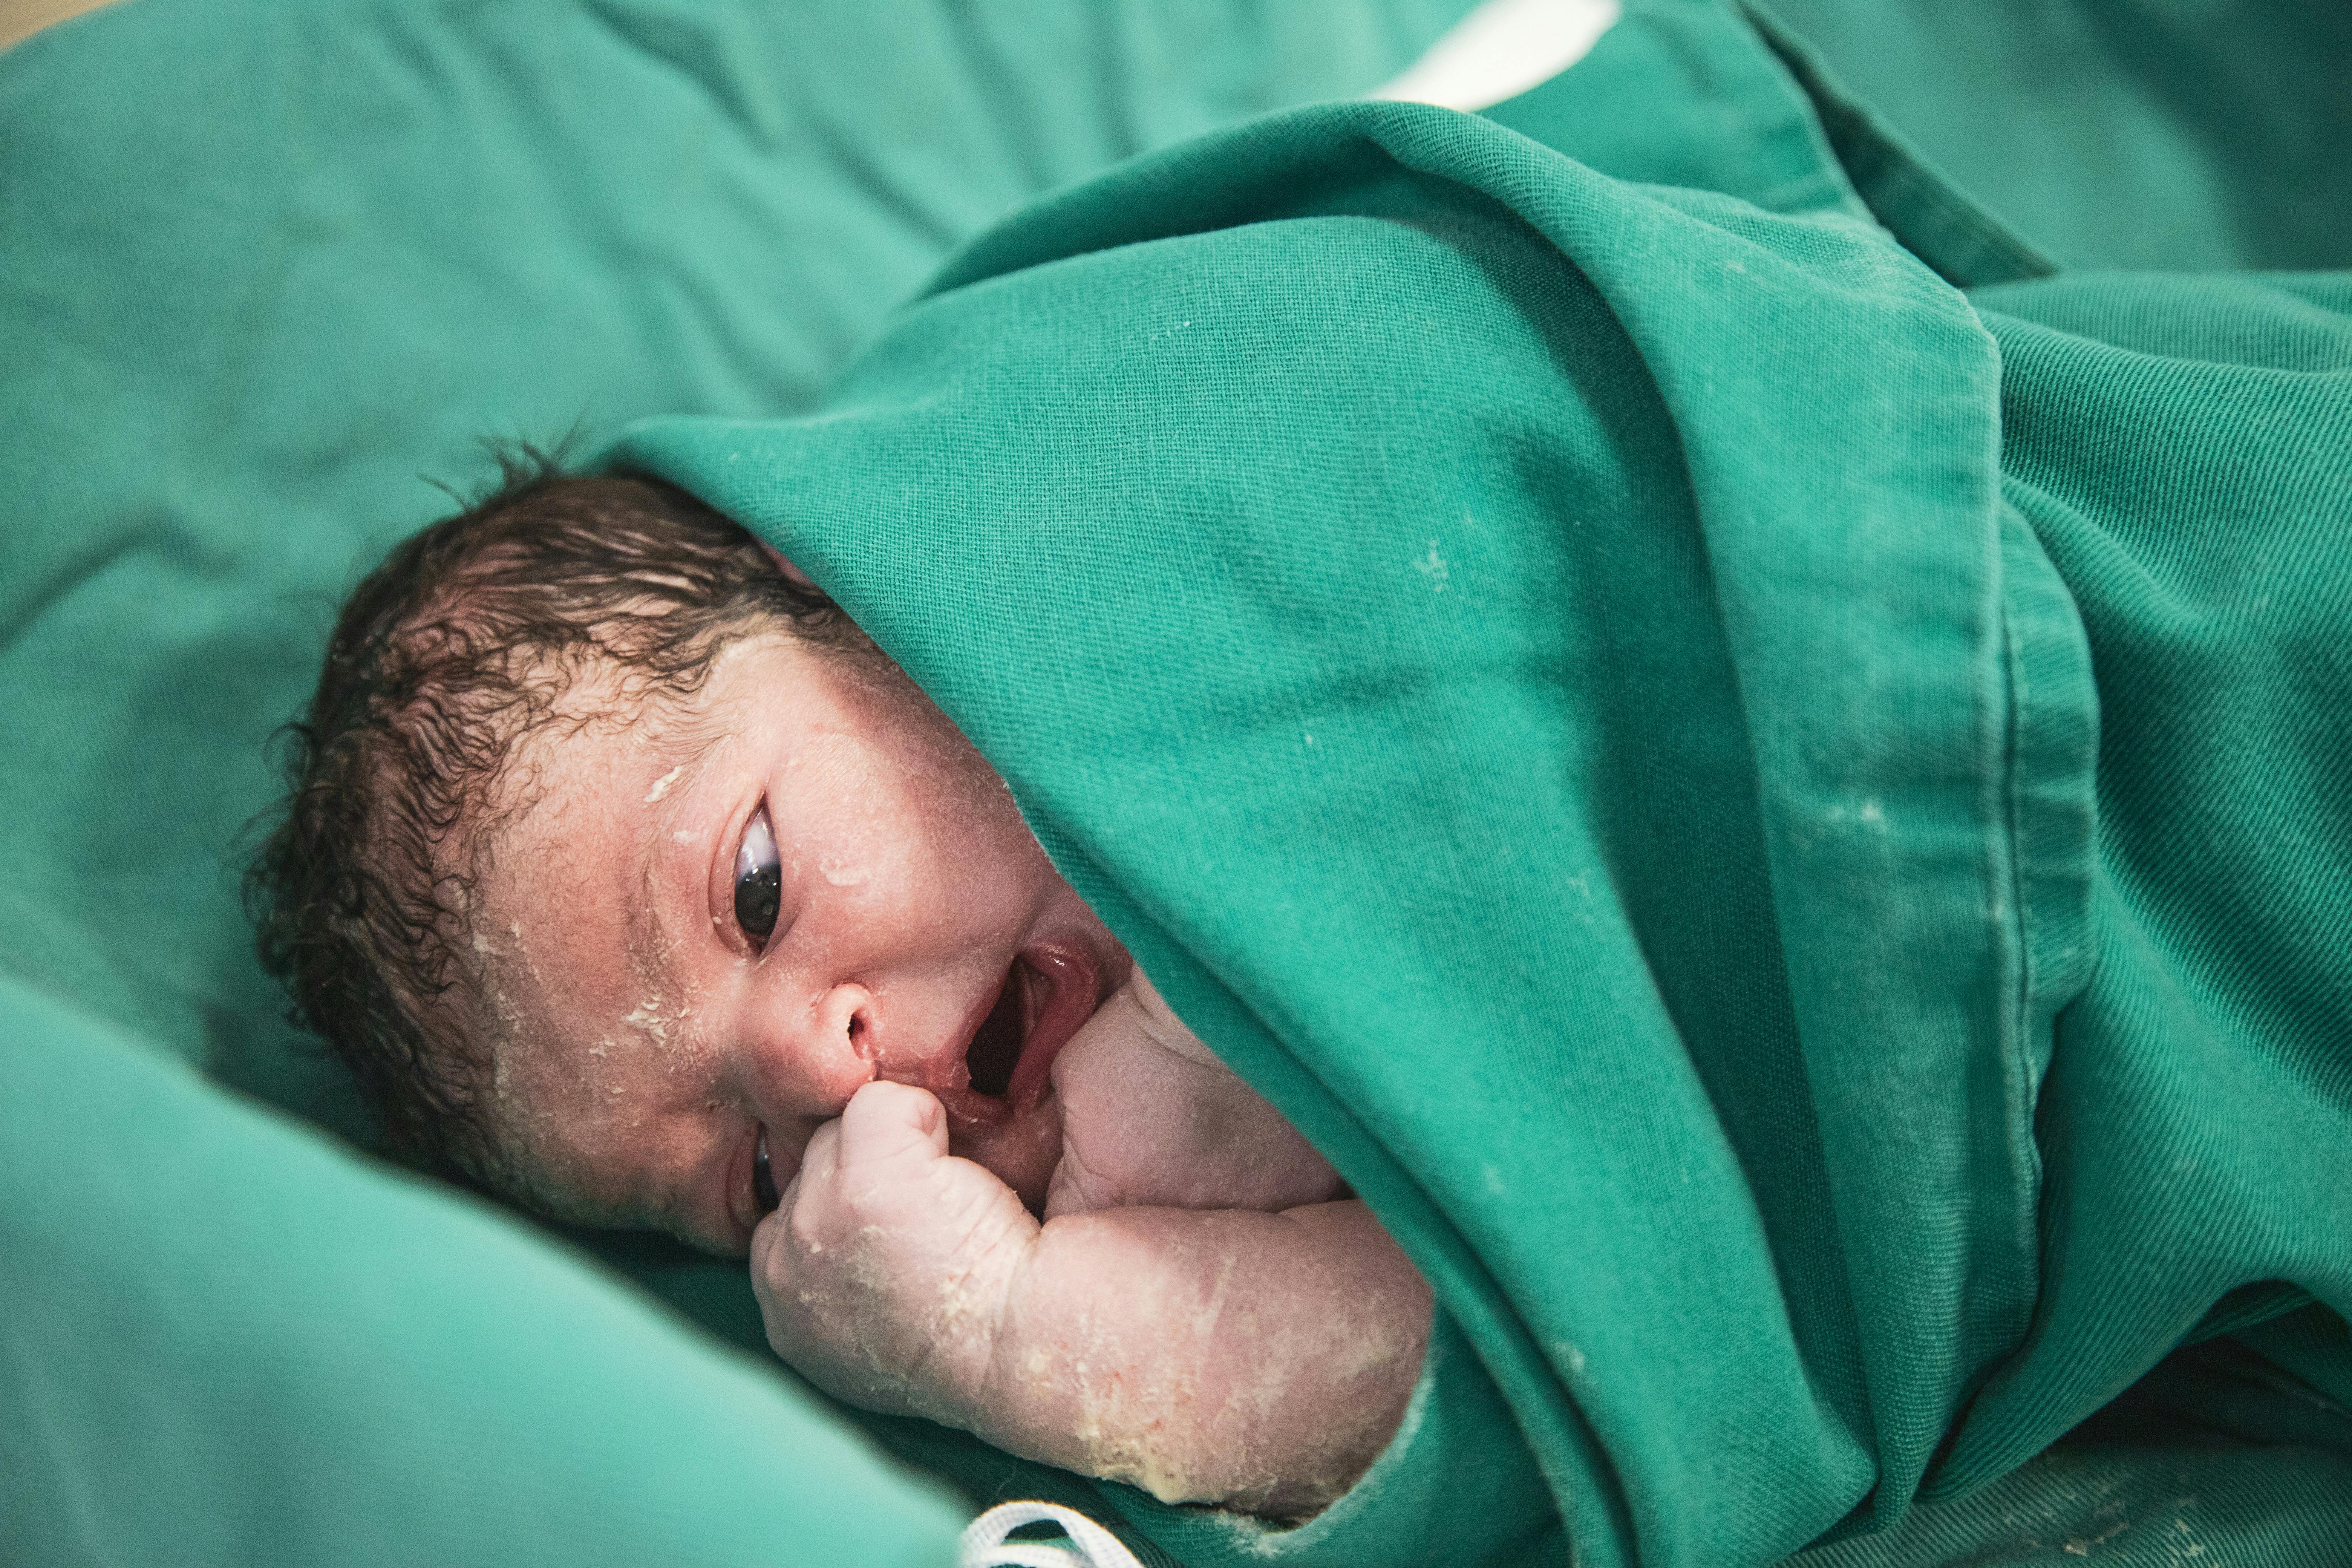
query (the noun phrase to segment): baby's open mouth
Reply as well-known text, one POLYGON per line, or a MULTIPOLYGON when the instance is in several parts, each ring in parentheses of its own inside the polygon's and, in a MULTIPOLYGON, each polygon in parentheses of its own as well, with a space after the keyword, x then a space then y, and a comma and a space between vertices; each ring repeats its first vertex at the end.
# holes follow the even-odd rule
POLYGON ((1015 961, 1003 980, 997 1001, 973 1036, 965 1058, 971 1088, 979 1093, 997 1098, 1005 1097, 1031 1028, 1027 965, 1015 961))
POLYGON ((1096 966, 1082 952, 1055 944, 1026 949, 1009 967, 992 1004, 974 1031, 963 1057, 970 1089, 1015 1111, 1028 1109, 1043 1100, 1054 1058, 1091 1015, 1098 1002, 1096 966))

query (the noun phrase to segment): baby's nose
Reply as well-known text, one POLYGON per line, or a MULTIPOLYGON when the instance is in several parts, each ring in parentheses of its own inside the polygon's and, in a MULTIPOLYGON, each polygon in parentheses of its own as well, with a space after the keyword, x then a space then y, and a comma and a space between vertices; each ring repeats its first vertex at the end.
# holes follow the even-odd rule
POLYGON ((848 1050, 853 1057, 870 1065, 874 1056, 871 1031, 874 996, 864 985, 843 983, 833 987, 820 998, 814 1010, 814 1029, 819 1038, 848 1050))
POLYGON ((816 1115, 836 1114, 858 1088, 877 1077, 873 1025, 874 997, 864 986, 843 983, 819 995, 808 1011, 783 1032, 782 1055, 771 1058, 772 1083, 797 1110, 816 1115))

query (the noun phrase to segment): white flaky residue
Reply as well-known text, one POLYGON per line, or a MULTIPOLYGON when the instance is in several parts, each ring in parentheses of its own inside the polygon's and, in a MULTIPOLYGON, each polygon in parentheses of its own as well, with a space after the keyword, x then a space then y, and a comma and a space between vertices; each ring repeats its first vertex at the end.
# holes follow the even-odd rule
POLYGON ((661 801, 671 786, 683 773, 685 764, 681 763, 658 779, 643 798, 644 803, 649 805, 661 801))

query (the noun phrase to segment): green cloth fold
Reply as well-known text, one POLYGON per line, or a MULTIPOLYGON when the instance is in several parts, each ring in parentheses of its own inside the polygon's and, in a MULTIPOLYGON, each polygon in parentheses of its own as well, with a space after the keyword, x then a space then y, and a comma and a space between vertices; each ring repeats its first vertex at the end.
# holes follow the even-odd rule
MULTIPOLYGON (((2226 578, 2242 547, 2144 489, 2154 464, 2272 475, 2262 523, 2299 542, 2300 637, 2347 623, 2352 567, 2309 546, 2342 516, 2341 466, 2307 467, 2326 432, 2352 432, 2340 369, 2315 371, 2276 419, 2182 443, 2216 392, 2053 353, 2046 379, 2007 370, 2026 329, 1995 323, 1843 200, 1777 214, 1714 193, 1622 184, 1486 121, 1413 105, 1303 110, 1148 159, 1042 203, 967 247, 805 420, 648 420, 604 458, 679 481, 792 553, 929 689, 1006 776, 1042 841, 1199 1032, 1318 1144, 1413 1254, 1503 1398, 1583 1563, 1760 1563, 2009 1474, 2152 1367, 2235 1287, 2285 1278, 2341 1310, 2352 1298, 2342 943, 2294 940, 2231 983, 2264 1027, 2215 1046, 2236 1077, 2168 1073, 2170 997, 2199 977, 2200 952, 2133 932, 2211 895, 2178 879, 2135 905, 2108 824, 2144 807, 2131 749, 2102 714, 2161 701, 2138 658, 2102 659, 2097 629, 2147 606, 2088 575, 2022 476, 2053 460, 2126 498, 2092 538, 2147 538, 2226 578), (2259 1192, 2198 1175, 2186 1121, 2270 1130, 2293 1108, 2259 1192)), ((2261 868, 2339 931, 2346 835, 2326 798, 2244 793, 2244 774, 2166 782, 2167 807, 2253 836, 2311 827, 2261 868)), ((2249 766, 2331 771, 2347 673, 2311 641, 2291 701, 2258 647, 2218 648, 2213 669, 2265 700, 2230 736, 2249 766)), ((2179 285, 2259 342, 2284 291, 2179 285)), ((2297 318, 2319 360, 2347 341, 2320 284, 2297 318)), ((1333 1529, 1291 1560, 1344 1563, 1369 1547, 1333 1529)), ((2237 360, 2213 368, 2232 387, 2270 374, 2237 360)))

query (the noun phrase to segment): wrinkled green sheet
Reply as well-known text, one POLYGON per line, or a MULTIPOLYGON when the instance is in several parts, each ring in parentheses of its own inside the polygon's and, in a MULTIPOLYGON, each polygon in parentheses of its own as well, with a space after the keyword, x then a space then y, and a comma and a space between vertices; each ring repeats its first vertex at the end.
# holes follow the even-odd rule
MULTIPOLYGON (((386 545, 447 507, 424 477, 478 483, 485 435, 554 436, 656 411, 796 409, 954 241, 1028 195, 1144 148, 1302 100, 1360 92, 1410 60, 1461 8, 1454 0, 1160 5, 446 5, 131 0, 0 56, 0 1560, 14 1563, 942 1563, 966 1505, 874 1455, 866 1439, 761 1361, 724 1349, 592 1264, 480 1206, 388 1173, 217 1083, 362 1138, 345 1084, 282 1025, 236 905, 240 828, 274 794, 263 746, 307 694, 337 599, 386 545)), ((634 1244, 610 1252, 740 1342, 760 1346, 742 1271, 634 1244)))
POLYGON ((2341 5, 2246 0, 1974 0, 1966 5, 1890 5, 1882 0, 1768 0, 1773 11, 1827 56, 1852 88, 1939 169, 2071 267, 2180 269, 2341 268, 2352 264, 2352 162, 2343 155, 2352 126, 2352 11, 2341 5))
MULTIPOLYGON (((133 0, 0 58, 0 394, 12 439, 0 476, 9 569, 0 575, 0 1556, 33 1561, 938 1562, 958 1510, 888 1469, 767 1369, 726 1356, 508 1220, 378 1170, 197 1075, 364 1139, 338 1077, 278 1024, 234 906, 239 826, 270 797, 262 742, 304 692, 337 595, 384 546, 444 504, 416 476, 468 481, 480 434, 607 427, 647 412, 768 416, 798 410, 951 244, 1019 199, 1134 152, 1288 102, 1360 90, 1412 58, 1456 5, 976 8, 247 6, 133 0)), ((1971 106, 2018 84, 1884 52, 1927 7, 1855 13, 1765 51, 1710 5, 1640 5, 1583 66, 1496 115, 1612 174, 1723 190, 1783 212, 1869 208, 1958 283, 2031 277, 2049 257, 2178 266, 2298 259, 2291 213, 2201 206, 2086 103, 2064 159, 1968 159, 1971 106), (1967 181, 1992 215, 1906 184, 1915 140, 1967 181), (2055 181, 2071 230, 2047 233, 2033 192, 2055 181), (1842 98, 1835 78, 1867 88, 1904 131, 1842 98)), ((2057 1452, 1818 1555, 1843 1563, 2031 1561, 2075 1543, 2116 1561, 2336 1562, 2345 1551, 2312 1502, 2342 1483, 2330 1409, 2310 1396, 2341 1364, 2340 1328, 2308 1308, 2179 1355, 2057 1452)), ((1296 1554, 1433 1528, 1457 1559, 1476 1537, 1418 1521, 1415 1492, 1525 1523, 1528 1446, 1494 1420, 1493 1328, 1457 1305, 1410 1442, 1296 1554)), ((1204 1559, 1232 1545, 1124 1496, 981 1452, 934 1428, 883 1423, 882 1436, 979 1497, 1049 1494, 1147 1522, 1204 1559)), ((1698 1500, 1659 1552, 1787 1538, 1825 1498, 1817 1467, 1762 1523, 1719 1447, 1697 1446, 1698 1500)), ((759 1344, 741 1275, 649 1244, 604 1242, 602 1253, 727 1340, 759 1344)), ((2300 342, 2274 308, 2198 292, 2193 360, 2242 363, 2247 332, 2300 342)), ((2058 294, 1986 300, 2009 361, 2042 353, 2063 406, 2075 340, 2029 324, 2058 294)), ((2221 660, 2174 681, 2225 718, 2284 690, 2277 670, 2221 660)), ((1737 1446, 1756 1434, 1713 1389, 1668 1387, 1657 1403, 1737 1446)), ((2095 519, 2065 476, 2069 405, 2042 473, 2011 479, 2095 519)), ((1856 1453, 1916 1466, 1920 1438, 1828 1441, 1851 1478, 1856 1453)), ((1936 1408, 1950 1372, 1904 1363, 1888 1396, 1936 1408)), ((2190 135, 2196 158, 2261 176, 2263 149, 2190 135)), ((1996 1472, 2037 1421, 1983 1426, 1979 1470, 1996 1472)), ((2091 292, 2089 350, 2133 319, 2112 290, 2091 292)), ((2258 768, 2242 733, 2200 712, 2215 757, 2258 768)), ((2226 1248, 2174 1283, 2185 1300, 2247 1262, 2226 1248)), ((2132 557, 2069 562, 2048 517, 2036 532, 2067 581, 2132 557)), ((1981 46, 2014 57, 2019 16, 1986 11, 1981 46)), ((2082 1363, 2092 1384, 2147 1352, 2142 1343, 2082 1363)), ((2292 1303, 2252 1291, 2221 1329, 2292 1303)), ((2216 1138, 2242 1163, 2269 1147, 2231 1126, 2216 1138)), ((2273 35, 2249 32, 2236 67, 2260 70, 2273 35)), ((1858 1428, 1851 1386, 1817 1402, 1858 1428)), ((1790 1288, 1811 1313, 1836 1279, 1790 1288)), ((1513 1365, 1543 1387, 1545 1346, 1513 1365)), ((1573 1528, 1617 1530, 1606 1500, 1573 1528)), ((2279 113, 2328 113, 2282 89, 2279 113)), ((2053 1317, 2078 1343, 2105 1325, 2053 1317)), ((1706 878, 1699 907, 1740 900, 1706 878)))
POLYGON ((1825 1537, 1824 1562, 1887 1563, 2095 1548, 2115 1562, 2338 1562, 2352 1536, 2352 278, 2054 274, 2036 248, 1914 165, 1850 103, 1814 109, 1832 73, 1792 38, 1690 5, 1640 13, 1537 100, 1496 110, 1592 164, 1481 120, 1410 105, 1323 107, 1184 146, 1037 205, 967 248, 803 420, 655 419, 605 459, 665 475, 757 527, 832 589, 998 764, 1049 850, 1194 1027, 1328 1153, 1438 1286, 1446 1349, 1402 1435, 1355 1495, 1294 1537, 1102 1489, 1108 1503, 1188 1562, 1403 1563, 1441 1552, 1382 1510, 1387 1492, 1444 1499, 1444 1542, 1457 1561, 1761 1564, 1825 1537), (1579 96, 1658 58, 1700 62, 1755 128, 1727 145, 1722 195, 1608 178, 1706 151, 1686 134, 1662 150, 1579 96), (2162 1363, 2154 1384, 2036 1460, 2162 1363))

